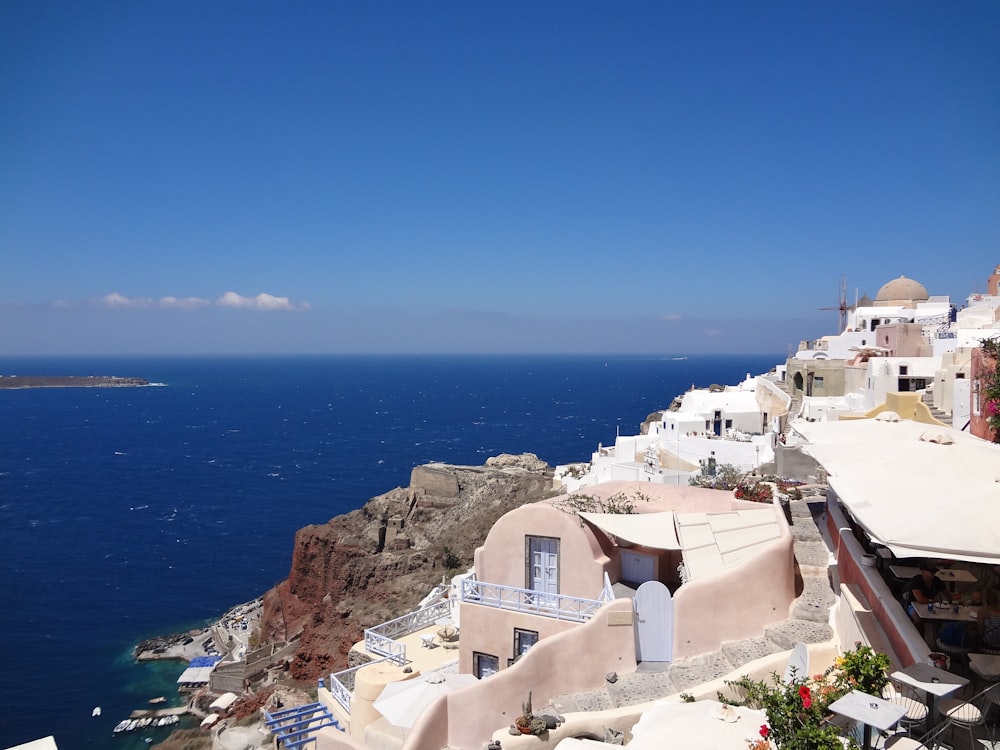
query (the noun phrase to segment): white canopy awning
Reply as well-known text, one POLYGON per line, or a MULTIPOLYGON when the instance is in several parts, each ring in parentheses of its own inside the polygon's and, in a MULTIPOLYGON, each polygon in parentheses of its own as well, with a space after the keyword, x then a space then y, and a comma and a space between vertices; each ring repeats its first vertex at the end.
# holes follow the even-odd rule
POLYGON ((201 684, 209 682, 211 673, 214 667, 207 666, 203 667, 187 667, 177 680, 177 684, 201 684))
POLYGON ((959 431, 905 420, 892 422, 867 419, 830 422, 797 422, 792 426, 810 442, 801 449, 820 463, 829 474, 829 484, 852 515, 874 540, 887 546, 899 557, 930 557, 1000 564, 1000 447, 959 431))
POLYGON ((212 710, 219 709, 225 711, 239 698, 236 694, 231 692, 224 693, 209 705, 209 709, 212 710))
POLYGON ((603 531, 629 543, 655 549, 677 550, 681 548, 674 523, 674 514, 671 510, 663 512, 636 514, 612 514, 580 512, 579 516, 603 531))

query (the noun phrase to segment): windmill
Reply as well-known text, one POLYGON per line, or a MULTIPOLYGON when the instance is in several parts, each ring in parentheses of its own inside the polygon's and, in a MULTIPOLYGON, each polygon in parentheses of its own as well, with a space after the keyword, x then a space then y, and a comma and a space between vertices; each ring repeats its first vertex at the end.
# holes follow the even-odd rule
POLYGON ((846 276, 842 275, 841 279, 839 299, 839 307, 821 307, 820 310, 839 310, 839 333, 843 333, 846 329, 847 323, 847 313, 848 309, 846 295, 846 276))

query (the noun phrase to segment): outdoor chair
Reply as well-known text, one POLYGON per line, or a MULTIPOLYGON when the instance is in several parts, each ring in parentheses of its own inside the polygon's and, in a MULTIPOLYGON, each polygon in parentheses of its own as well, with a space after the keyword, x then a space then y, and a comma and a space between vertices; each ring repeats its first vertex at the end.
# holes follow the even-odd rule
POLYGON ((883 746, 883 750, 937 750, 941 747, 936 740, 943 733, 947 727, 946 722, 935 727, 919 739, 915 739, 905 734, 899 733, 888 738, 883 746))
POLYGON ((993 727, 986 725, 986 715, 991 707, 1000 703, 1000 698, 997 697, 1000 690, 1000 683, 996 683, 989 686, 968 700, 964 700, 956 698, 945 698, 939 699, 937 705, 941 714, 945 719, 944 724, 951 728, 953 733, 955 727, 967 729, 969 735, 971 747, 976 746, 973 730, 977 727, 986 727, 992 744, 993 738, 993 727))
POLYGON ((926 700, 921 698, 918 692, 909 686, 889 681, 883 691, 883 697, 893 703, 903 708, 906 712, 898 724, 905 730, 907 736, 912 736, 913 727, 922 726, 926 723, 929 711, 926 700))

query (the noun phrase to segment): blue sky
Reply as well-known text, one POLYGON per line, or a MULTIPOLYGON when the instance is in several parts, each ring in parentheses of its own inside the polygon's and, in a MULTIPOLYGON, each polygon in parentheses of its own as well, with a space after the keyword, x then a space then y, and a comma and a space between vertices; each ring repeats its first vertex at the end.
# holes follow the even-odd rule
POLYGON ((0 10, 0 353, 402 352, 785 352, 801 339, 835 332, 838 286, 845 275, 851 299, 903 274, 956 301, 979 289, 1000 258, 1000 5, 996 2, 480 2, 60 2, 4 0, 0 10))

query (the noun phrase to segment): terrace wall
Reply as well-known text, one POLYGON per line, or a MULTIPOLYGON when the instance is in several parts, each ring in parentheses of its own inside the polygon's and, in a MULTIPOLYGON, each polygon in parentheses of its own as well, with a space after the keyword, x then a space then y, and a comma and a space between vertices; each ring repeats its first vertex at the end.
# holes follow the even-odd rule
POLYGON ((842 584, 854 584, 861 590, 875 618, 885 634, 902 667, 918 662, 926 662, 931 650, 909 618, 901 603, 893 594, 877 568, 862 566, 861 561, 864 551, 853 530, 834 492, 829 489, 827 500, 827 527, 836 555, 836 572, 842 584))

